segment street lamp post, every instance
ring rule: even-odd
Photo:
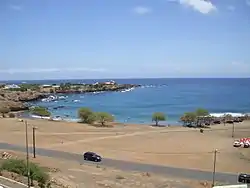
[[[32,135],[33,139],[33,157],[36,158],[36,143],[35,130],[38,128],[34,127],[32,129],[32,133],[33,137]]]
[[[234,138],[234,134],[235,130],[234,122],[233,121],[232,134],[232,138]]]
[[[218,151],[219,150],[215,149],[214,154],[214,158],[213,171],[212,185],[213,188],[215,180],[216,166],[217,153]]]
[[[28,187],[30,188],[30,174],[29,159],[29,155],[28,140],[28,126],[27,121],[25,121],[25,125],[26,139],[26,155],[27,169],[27,173],[28,183]]]

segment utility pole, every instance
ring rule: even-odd
[[[217,154],[218,150],[216,149],[215,148],[214,155],[214,159],[213,170],[213,174],[212,185],[213,188],[215,180],[216,166],[216,162]]]
[[[232,134],[232,138],[234,138],[234,134],[235,130],[234,122],[233,121]]]
[[[26,158],[27,162],[26,160],[27,164],[27,170],[28,184],[28,188],[30,188],[30,175],[29,160],[29,155],[28,140],[28,126],[27,121],[25,121],[25,125],[26,137]]]
[[[33,137],[32,135],[33,139],[33,157],[36,158],[36,143],[35,130],[38,128],[34,127],[32,129],[32,133]]]

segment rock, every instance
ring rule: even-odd
[[[2,99],[18,102],[25,102],[37,100],[41,99],[46,97],[46,95],[39,92],[31,91],[18,92],[14,91],[7,91],[1,90],[0,92],[0,96],[2,96]]]
[[[22,119],[18,119],[19,122],[24,122],[24,120]]]
[[[2,106],[6,107],[10,109],[10,111],[18,111],[27,110],[29,109],[28,106],[27,107],[24,103],[20,102],[16,102],[7,100],[5,101],[0,101],[0,106]]]
[[[32,101],[41,99],[46,97],[47,96],[38,92],[30,91],[21,92],[11,91],[0,90],[0,106],[2,106],[6,107],[10,109],[10,111],[21,111],[30,109],[28,107],[24,102]]]

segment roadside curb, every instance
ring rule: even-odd
[[[0,175],[0,179],[3,179],[11,182],[14,183],[18,184],[25,187],[29,187],[28,186],[24,184],[11,179],[1,176]],[[31,188],[32,188],[32,187],[31,186]]]

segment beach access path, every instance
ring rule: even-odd
[[[191,169],[179,168],[164,166],[148,164],[139,163],[119,160],[104,158],[102,162],[98,164],[101,166],[106,166],[115,168],[126,171],[149,172],[167,176],[174,176],[176,177],[196,180],[203,180],[212,181],[212,172]],[[81,154],[53,150],[41,148],[36,148],[37,155],[48,157],[57,158],[67,160],[76,161],[82,164],[84,163],[96,165],[96,163],[89,162],[85,162]],[[221,182],[225,182],[233,184],[237,184],[237,174],[229,173],[216,173],[215,180]],[[0,145],[0,149],[7,150],[22,152],[26,152],[25,146],[23,146],[1,142]],[[30,153],[32,152],[32,148],[30,147]]]

